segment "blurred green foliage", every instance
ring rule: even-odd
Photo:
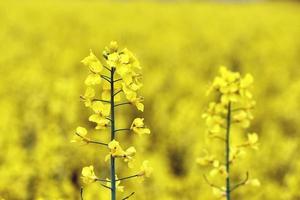
[[[241,172],[250,169],[254,176],[259,178],[262,184],[260,189],[244,187],[234,194],[233,199],[253,200],[266,199],[296,200],[300,198],[299,184],[300,162],[299,154],[300,86],[300,8],[298,4],[206,4],[115,3],[91,1],[37,1],[15,2],[0,2],[1,45],[0,52],[0,150],[0,197],[10,200],[29,199],[78,199],[79,195],[81,166],[95,164],[97,174],[106,177],[103,156],[107,152],[96,147],[86,146],[79,147],[68,143],[75,129],[79,124],[92,128],[93,124],[87,123],[88,112],[78,98],[84,91],[83,81],[87,74],[80,60],[88,54],[90,47],[100,56],[102,48],[113,39],[135,52],[143,67],[144,81],[145,111],[144,115],[153,134],[149,137],[136,139],[131,137],[126,141],[145,151],[137,153],[140,158],[145,157],[150,160],[155,170],[152,178],[144,182],[142,187],[134,181],[124,183],[128,192],[135,191],[134,200],[160,199],[164,200],[213,199],[210,188],[202,179],[203,171],[196,165],[195,160],[201,153],[205,143],[205,126],[201,116],[209,100],[205,95],[210,80],[216,75],[219,65],[225,65],[242,73],[250,72],[255,78],[254,97],[257,101],[252,129],[260,135],[261,149],[246,159],[240,166]],[[107,199],[109,193],[95,184],[86,189],[86,199]],[[129,110],[119,110],[118,117],[120,127],[131,121],[136,114]],[[126,170],[124,174],[131,173]]]

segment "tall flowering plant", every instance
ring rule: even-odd
[[[249,174],[247,171],[244,179],[238,183],[233,184],[231,178],[232,176],[231,165],[237,165],[236,161],[245,155],[247,149],[252,149],[257,150],[259,145],[258,142],[258,135],[255,133],[248,132],[243,142],[235,145],[232,140],[236,133],[232,133],[232,129],[245,131],[250,125],[251,120],[253,119],[252,110],[255,106],[255,102],[249,89],[251,88],[253,82],[253,78],[250,74],[246,74],[243,78],[238,72],[233,72],[224,67],[220,67],[220,75],[215,78],[208,92],[208,94],[214,95],[215,100],[209,104],[207,111],[202,115],[206,122],[208,132],[207,136],[211,139],[216,139],[221,141],[224,145],[222,152],[226,152],[221,157],[214,154],[205,149],[203,156],[198,158],[197,161],[200,165],[210,167],[210,179],[220,174],[224,181],[224,186],[219,186],[213,183],[209,180],[208,176],[204,175],[204,179],[213,189],[214,194],[218,196],[221,199],[231,200],[231,193],[241,186],[248,184],[259,186],[260,182],[256,179],[249,179]]]
[[[116,128],[116,108],[125,105],[132,105],[142,112],[144,111],[143,98],[137,94],[142,86],[141,80],[142,76],[140,72],[141,67],[138,61],[132,53],[126,48],[121,50],[116,42],[111,42],[109,46],[103,51],[103,63],[95,55],[91,50],[90,55],[81,61],[89,69],[89,73],[85,81],[86,89],[85,93],[81,97],[86,107],[90,108],[94,113],[87,119],[95,124],[95,130],[110,130],[110,141],[106,142],[96,141],[91,138],[86,128],[82,127],[77,127],[74,137],[71,142],[76,142],[84,144],[93,144],[102,146],[107,149],[107,154],[104,159],[106,162],[110,161],[110,177],[106,178],[100,178],[94,173],[94,165],[83,167],[82,172],[82,179],[84,184],[88,184],[97,182],[107,189],[111,190],[111,200],[117,200],[117,191],[124,192],[124,187],[120,185],[123,180],[139,177],[149,177],[152,171],[148,161],[144,161],[139,171],[135,174],[126,177],[118,178],[116,170],[116,160],[119,159],[131,167],[137,150],[132,146],[124,149],[117,138],[117,132],[125,131],[140,135],[150,134],[150,129],[145,126],[143,118],[135,118],[130,127],[120,128]],[[95,88],[98,84],[102,90],[96,92]],[[132,193],[121,199],[127,199],[135,193]],[[81,197],[83,200],[83,188],[81,191]]]

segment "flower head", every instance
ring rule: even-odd
[[[250,147],[256,150],[258,149],[258,135],[255,133],[249,133],[248,136],[248,142],[247,142]]]
[[[144,122],[144,118],[135,118],[131,126],[131,130],[134,130],[132,131],[140,135],[146,134],[150,134],[151,133],[150,129],[145,127]]]
[[[149,178],[151,175],[153,171],[153,168],[149,166],[149,162],[150,161],[147,160],[143,161],[142,165],[138,174],[140,176]]]
[[[71,143],[82,143],[86,144],[90,141],[89,140],[86,136],[88,132],[87,131],[84,127],[80,127],[80,126],[76,128],[76,131],[74,136],[72,140],[71,139]]]
[[[196,162],[202,166],[206,166],[211,165],[216,167],[219,166],[219,162],[215,157],[214,155],[209,155],[207,151],[203,151],[205,152],[205,155],[202,157],[200,157],[196,159]]]
[[[136,149],[132,146],[133,147],[128,147],[130,148],[126,149],[125,153],[123,157],[124,157],[124,162],[128,163],[128,167],[131,168],[133,167],[133,163],[134,159],[133,157],[134,157],[136,153]]]
[[[94,101],[91,106],[91,107],[95,113],[100,115],[104,117],[108,117],[110,115],[110,111],[111,107],[110,104],[106,103],[102,103],[101,101]]]
[[[109,119],[106,118],[98,114],[94,114],[89,117],[89,121],[93,122],[97,124],[95,128],[96,129],[98,130],[105,129],[109,126],[110,122]]]
[[[91,49],[90,51],[90,55],[86,57],[81,61],[84,65],[88,66],[91,72],[96,74],[101,72],[103,68],[103,67],[101,63],[97,57],[96,57],[92,51]]]
[[[92,100],[95,96],[95,90],[93,88],[89,87],[87,87],[87,88],[84,95],[80,97],[84,100],[84,102],[86,107],[90,107],[92,104]]]
[[[136,149],[134,147],[130,147],[124,151],[122,147],[120,145],[115,139],[108,144],[109,151],[110,150],[109,154],[105,157],[105,161],[108,161],[111,156],[115,158],[123,158],[124,162],[128,163],[128,167],[132,168],[132,161],[134,161],[133,156],[135,156],[136,152]]]
[[[94,168],[91,164],[91,166],[85,167],[82,169],[82,179],[85,184],[89,184],[94,182],[97,181],[98,177],[97,177],[94,172]]]

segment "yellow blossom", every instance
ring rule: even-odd
[[[91,71],[91,72],[96,73],[100,73],[102,71],[103,67],[101,63],[97,57],[96,57],[92,51],[91,49],[90,51],[90,55],[83,59],[82,62],[84,65],[88,66]]]
[[[143,99],[142,97],[138,97],[136,92],[127,87],[125,84],[121,84],[124,86],[122,88],[128,101],[132,104],[136,106],[138,110],[142,111],[142,112],[144,111],[144,107],[143,102],[142,104]]]
[[[92,74],[89,74],[85,80],[85,84],[89,86],[92,85],[96,85],[101,83],[101,77],[100,75],[95,73],[90,73]]]
[[[212,190],[215,197],[219,200],[225,200],[226,198],[226,191],[225,193],[226,189],[227,188],[223,187],[221,189],[213,187]]]
[[[118,68],[120,64],[120,56],[118,52],[116,52],[109,54],[107,57],[107,63],[110,68]]]
[[[142,165],[138,174],[140,176],[149,178],[151,175],[153,171],[153,168],[149,166],[149,162],[150,161],[147,160],[143,161]]]
[[[248,143],[250,147],[256,150],[258,149],[258,135],[255,133],[249,133],[248,136]]]
[[[213,169],[211,169],[210,174],[212,176],[219,174],[225,176],[230,184],[230,178],[225,167],[234,164],[237,159],[245,155],[244,147],[249,147],[257,149],[258,137],[256,133],[252,133],[248,134],[248,140],[241,145],[233,146],[231,145],[232,141],[229,136],[235,135],[231,133],[232,126],[237,124],[239,129],[240,130],[248,128],[253,117],[251,111],[256,102],[252,99],[252,95],[249,89],[253,82],[253,77],[249,74],[243,77],[237,72],[233,72],[222,66],[219,72],[220,75],[216,77],[208,91],[208,94],[214,93],[215,97],[214,102],[210,103],[206,112],[201,116],[205,119],[208,130],[209,136],[220,139],[225,142],[225,161],[223,165],[211,155],[206,154],[205,156],[197,159],[197,163],[198,163],[204,166],[208,165],[212,165]],[[214,187],[214,192],[220,199],[224,199],[226,190],[222,188],[218,188]],[[253,185],[259,185],[259,181],[253,181]]]
[[[133,53],[126,48],[125,47],[122,51],[122,54],[125,55],[126,55],[126,59],[124,59],[125,62],[123,63],[129,64],[133,71],[134,68],[135,69],[141,69],[140,63],[139,62],[135,56],[134,57]]]
[[[94,172],[94,168],[91,164],[91,166],[85,167],[82,169],[82,179],[85,184],[89,184],[94,182],[97,181],[98,177],[97,177]]]
[[[79,142],[86,144],[87,144],[89,140],[86,136],[88,132],[87,131],[84,127],[80,127],[80,126],[76,128],[76,135],[74,135],[73,140],[72,138],[71,143],[81,143]]]
[[[218,174],[222,175],[226,177],[227,177],[227,174],[225,165],[220,165],[215,167],[210,171],[210,175],[213,176],[217,175]]]
[[[95,113],[99,114],[104,117],[108,117],[110,115],[110,111],[111,107],[109,103],[103,103],[100,101],[94,101],[91,106],[91,107]]]
[[[250,120],[254,119],[253,118],[252,114],[249,112],[251,111],[249,111],[245,109],[246,110],[240,110],[234,113],[233,114],[233,122],[238,123],[244,128],[245,128],[249,127],[250,123]]]
[[[124,156],[126,152],[123,150],[119,143],[120,142],[115,141],[117,140],[112,140],[108,145],[109,150],[110,150],[109,154],[105,157],[105,161],[108,161],[110,157],[110,156],[115,157],[122,157]]]
[[[215,159],[215,156],[213,155],[209,155],[207,151],[203,151],[205,152],[205,156],[197,158],[196,161],[199,164],[203,166],[212,165],[216,167],[220,166],[219,165],[219,161]]]
[[[134,162],[133,155],[134,157],[136,153],[136,149],[133,147],[128,147],[130,148],[126,149],[124,156],[124,162],[128,163],[128,167],[131,168],[133,167],[133,160]]]
[[[110,123],[110,120],[105,118],[98,114],[94,114],[89,117],[89,121],[94,122],[98,125],[94,128],[97,129],[103,129],[107,128]]]
[[[105,58],[109,57],[107,56],[118,51],[118,43],[115,41],[111,41],[108,47],[105,47],[105,50],[103,51],[103,55]]]
[[[135,118],[131,126],[131,131],[132,129],[134,133],[136,133],[140,135],[145,134],[149,134],[151,133],[150,129],[145,127],[144,122],[144,118]]]
[[[105,161],[107,161],[109,160],[111,156],[117,158],[123,158],[124,162],[126,162],[131,169],[132,166],[132,162],[134,161],[133,156],[135,156],[136,152],[136,149],[134,147],[130,147],[124,151],[122,147],[120,145],[115,139],[108,144],[109,151],[110,150],[109,154],[105,157]]]
[[[86,107],[90,107],[92,104],[92,100],[95,96],[95,90],[93,88],[89,87],[87,87],[87,88],[84,95],[82,96],[81,96],[84,101]]]

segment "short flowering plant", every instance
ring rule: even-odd
[[[238,183],[232,186],[231,173],[231,165],[236,165],[236,161],[242,157],[246,153],[246,149],[251,149],[258,150],[259,145],[258,140],[258,135],[251,132],[247,133],[245,141],[240,144],[232,144],[231,137],[232,126],[236,126],[245,131],[250,125],[251,120],[253,119],[252,110],[255,106],[255,102],[250,91],[253,82],[253,78],[250,74],[246,74],[243,78],[238,72],[229,71],[226,67],[220,67],[220,75],[216,77],[208,91],[208,94],[213,94],[216,100],[210,103],[207,110],[203,115],[207,126],[208,136],[211,139],[219,139],[224,145],[225,157],[221,160],[215,155],[204,149],[204,155],[196,160],[202,166],[207,166],[211,168],[209,175],[212,177],[219,175],[224,178],[225,186],[219,186],[210,182],[207,176],[203,175],[205,180],[213,189],[213,193],[221,199],[231,200],[231,193],[241,186],[248,184],[259,186],[260,182],[256,179],[249,179],[249,174],[247,171],[245,179]]]
[[[84,94],[81,97],[85,106],[91,109],[93,114],[87,119],[95,124],[95,130],[110,130],[110,142],[96,141],[92,139],[86,128],[79,126],[76,130],[74,137],[71,141],[82,144],[93,144],[102,146],[108,149],[105,158],[105,162],[110,162],[110,178],[100,178],[95,174],[93,165],[89,166],[83,167],[82,172],[82,179],[84,184],[89,184],[97,182],[105,188],[111,190],[111,200],[117,200],[117,192],[124,192],[124,186],[121,186],[121,181],[138,177],[144,178],[150,176],[153,170],[149,165],[149,161],[145,160],[137,173],[123,178],[118,178],[116,171],[116,159],[122,160],[130,167],[132,167],[135,156],[137,152],[135,147],[131,146],[127,148],[122,147],[117,138],[117,133],[121,131],[126,131],[142,135],[147,135],[151,133],[150,129],[145,126],[143,117],[134,119],[130,127],[117,129],[116,124],[115,109],[121,106],[132,105],[142,112],[144,111],[143,98],[137,94],[142,86],[141,80],[142,76],[140,72],[141,67],[135,56],[127,49],[120,49],[117,43],[113,41],[108,45],[103,52],[103,63],[91,50],[89,56],[83,59],[82,63],[89,69],[89,73],[84,82],[87,87]],[[94,87],[100,85],[101,89],[100,94],[98,95]],[[133,192],[121,199],[127,199],[135,193]],[[83,200],[83,188],[81,191],[81,197]],[[100,96],[99,99],[95,96]]]

